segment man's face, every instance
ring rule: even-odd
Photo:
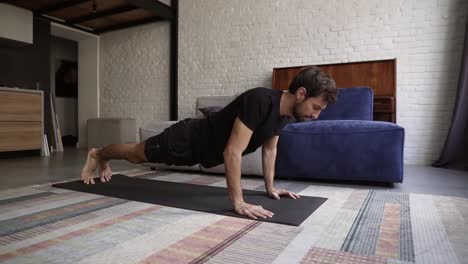
[[[327,103],[322,96],[317,96],[319,97],[310,97],[302,100],[301,102],[296,104],[294,110],[294,115],[297,122],[302,122],[312,120],[314,120],[318,118],[321,112],[327,105]],[[305,94],[304,97],[305,98]]]

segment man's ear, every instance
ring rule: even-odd
[[[296,91],[295,96],[296,94],[296,98],[298,102],[299,103],[300,103],[305,100],[306,96],[306,92],[307,93],[305,88],[303,87],[299,87]]]

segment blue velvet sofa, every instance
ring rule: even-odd
[[[277,147],[276,176],[284,178],[310,178],[321,179],[396,182],[403,182],[404,129],[394,123],[378,121],[373,121],[373,90],[367,87],[354,87],[338,89],[338,101],[334,104],[330,104],[321,114],[318,120],[300,123],[291,123],[282,130]]]

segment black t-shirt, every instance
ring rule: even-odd
[[[283,91],[259,87],[247,91],[236,97],[233,101],[220,111],[210,115],[205,119],[199,119],[194,125],[192,131],[192,136],[194,152],[199,158],[202,165],[206,167],[212,167],[224,163],[223,152],[231,133],[236,116],[250,129],[254,132],[243,155],[253,152],[270,138],[275,135],[279,135],[283,127],[290,122],[289,116],[280,116],[280,101]]]

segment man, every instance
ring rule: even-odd
[[[295,199],[300,198],[297,194],[281,189],[276,189],[273,184],[276,153],[276,147],[281,129],[294,118],[298,122],[317,119],[320,113],[329,103],[335,103],[337,92],[335,83],[332,78],[315,67],[311,67],[303,70],[295,77],[287,92],[264,88],[257,88],[247,91],[240,95],[224,108],[218,112],[214,113],[203,119],[185,119],[171,126],[158,135],[152,137],[141,143],[129,144],[113,144],[101,149],[90,149],[81,176],[85,184],[94,184],[93,176],[98,166],[101,183],[111,180],[112,174],[109,164],[109,159],[125,159],[133,163],[151,162],[180,165],[194,165],[199,163],[206,167],[210,167],[224,163],[227,183],[227,190],[235,212],[254,219],[272,217],[273,213],[259,206],[246,203],[243,199],[241,184],[241,156],[255,151],[258,147],[262,146],[262,162],[266,191],[269,196],[276,199],[285,196]]]

